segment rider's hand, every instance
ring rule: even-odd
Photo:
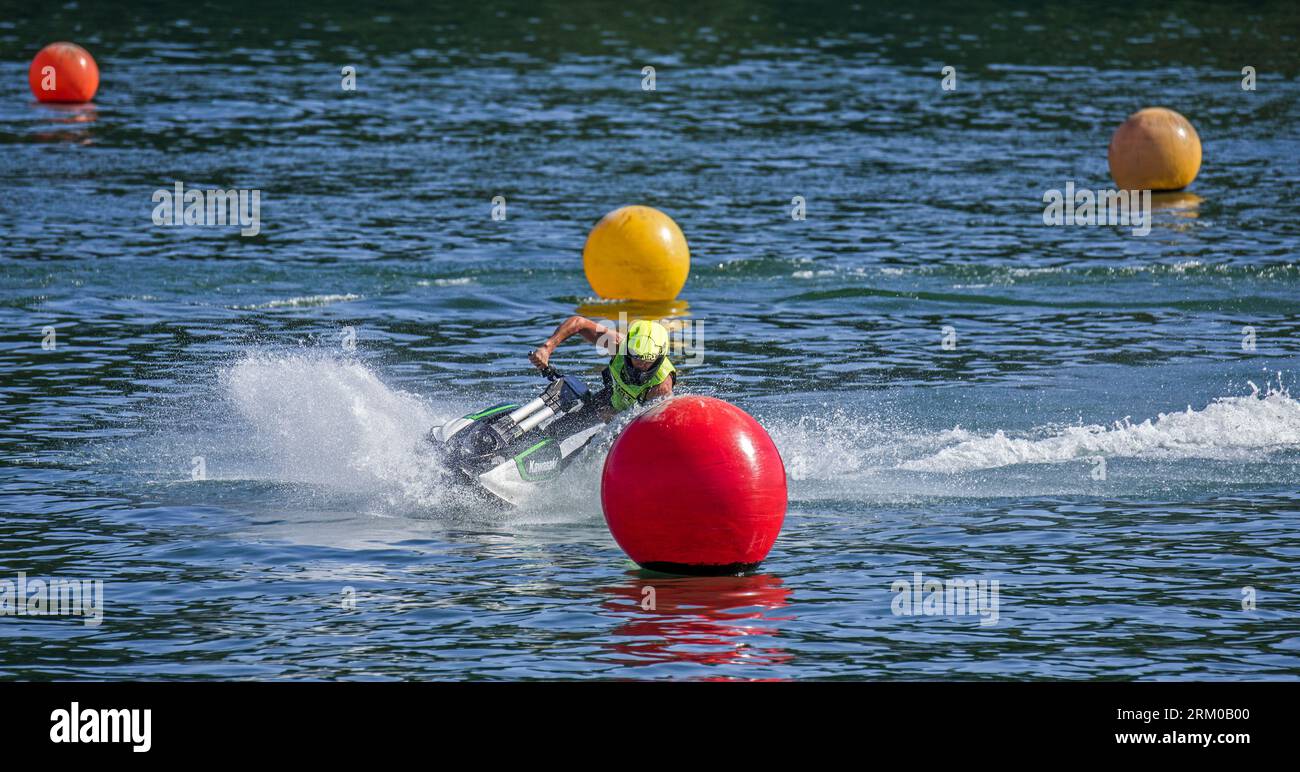
[[[530,362],[540,370],[543,370],[549,366],[549,358],[550,352],[543,345],[530,353],[529,358]]]

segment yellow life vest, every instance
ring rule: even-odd
[[[624,355],[619,354],[612,359],[609,365],[603,373],[607,385],[611,387],[611,407],[620,412],[639,402],[644,402],[647,393],[670,377],[675,377],[676,369],[666,356],[662,357],[656,371],[640,383],[632,383],[625,376],[625,368],[631,368]]]

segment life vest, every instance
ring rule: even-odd
[[[620,354],[614,357],[607,368],[602,373],[602,378],[611,391],[610,401],[614,410],[620,412],[640,402],[644,402],[648,392],[669,378],[676,379],[676,369],[666,356],[661,357],[657,368],[640,382],[636,383],[626,375],[625,369],[632,369],[631,365],[627,364],[625,356]]]

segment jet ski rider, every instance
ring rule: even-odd
[[[668,359],[669,336],[667,330],[659,323],[647,320],[636,320],[628,328],[626,337],[617,331],[576,314],[563,321],[546,341],[528,356],[532,364],[542,370],[548,366],[550,356],[558,346],[577,334],[590,343],[609,349],[612,343],[616,351],[602,374],[604,386],[593,402],[602,421],[608,422],[617,414],[636,404],[671,396],[677,376],[676,369]]]

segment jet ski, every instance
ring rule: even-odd
[[[464,487],[487,502],[503,506],[518,506],[536,487],[556,479],[605,426],[593,403],[595,396],[582,380],[548,367],[541,372],[550,382],[538,397],[522,405],[510,403],[492,406],[433,428],[425,437],[436,453],[447,482]]]

